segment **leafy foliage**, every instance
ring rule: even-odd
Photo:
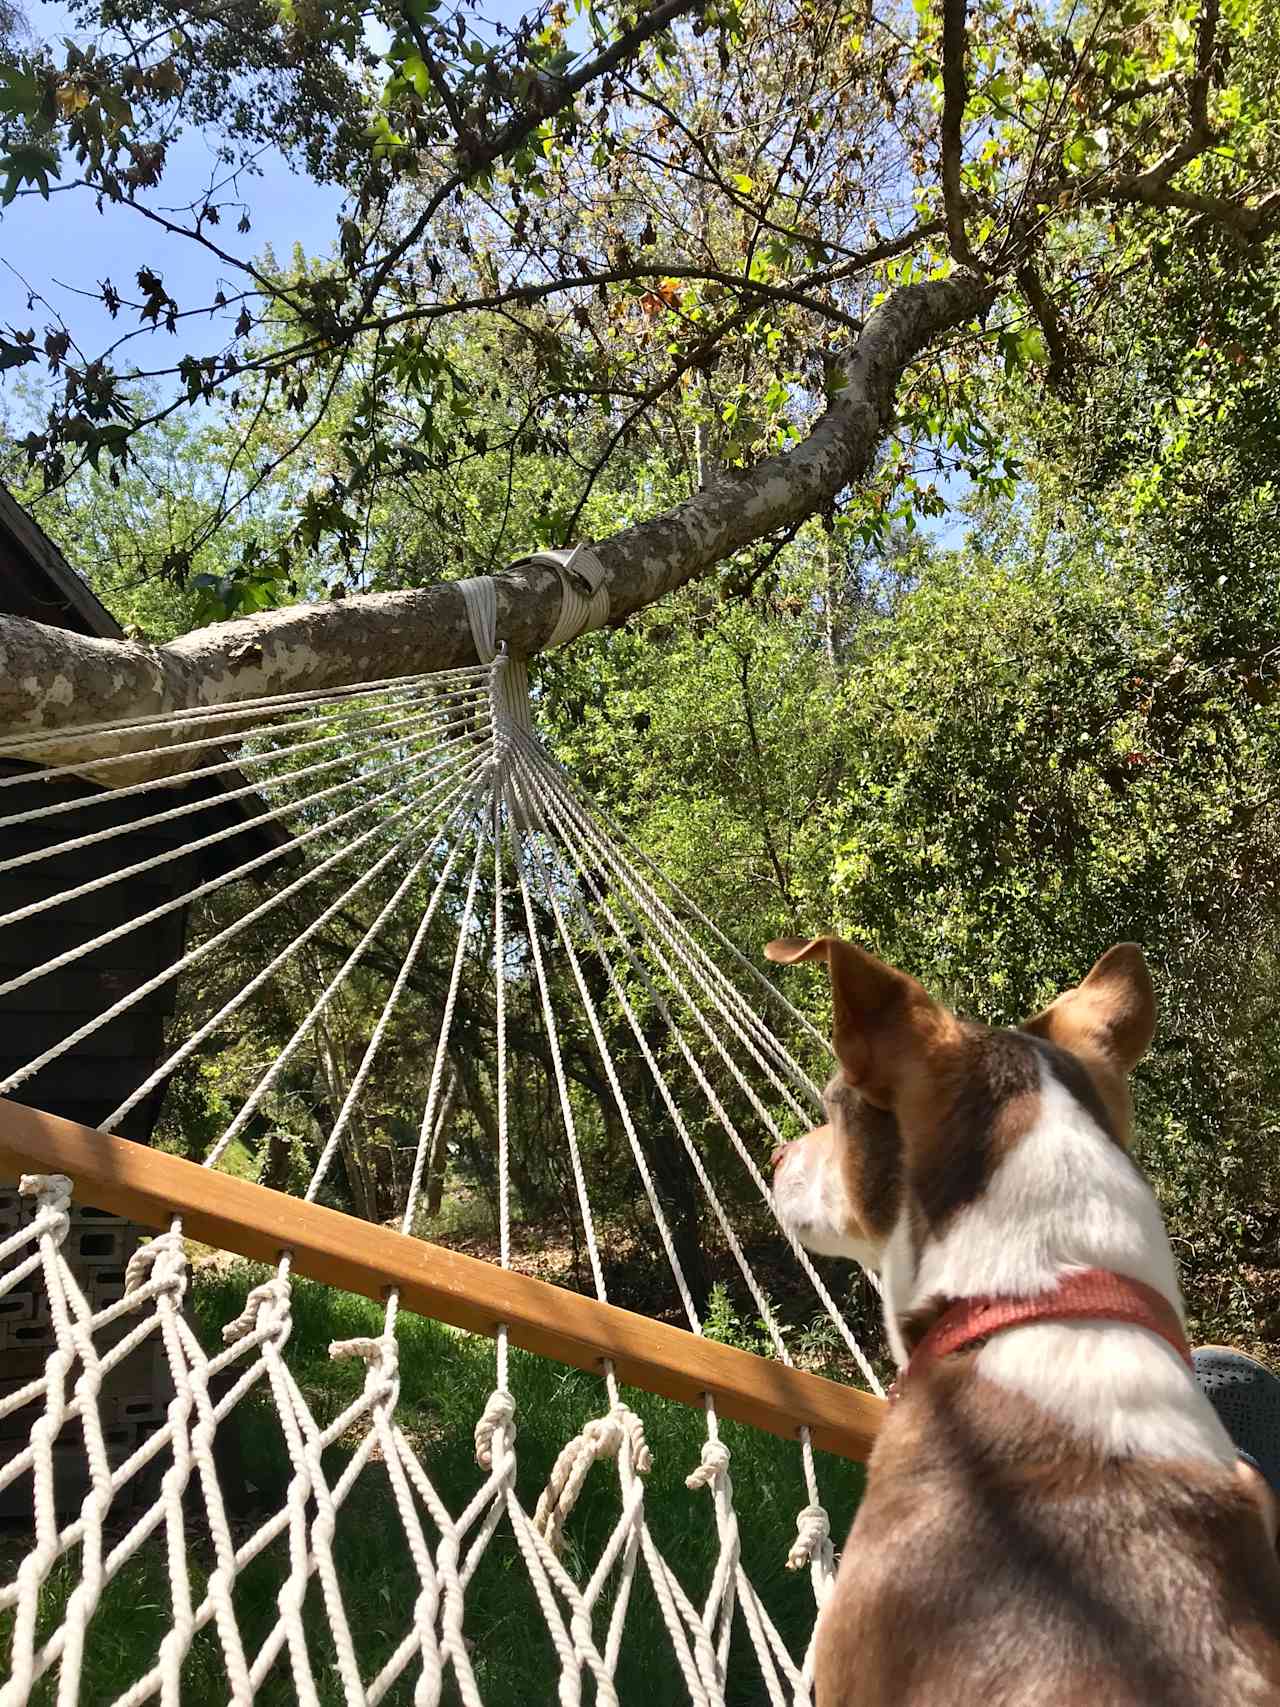
[[[209,533],[238,520],[271,486],[273,541],[236,540],[219,575],[199,581],[201,619],[255,612],[328,581],[358,590],[379,516],[415,507],[421,489],[500,492],[532,455],[558,464],[548,499],[524,519],[542,544],[581,534],[597,494],[627,491],[627,473],[661,446],[686,489],[798,444],[856,363],[858,333],[875,307],[960,268],[983,280],[985,314],[957,314],[903,379],[895,428],[868,489],[839,496],[840,520],[865,546],[942,510],[940,479],[958,472],[1007,497],[1019,473],[1000,410],[1000,386],[1032,372],[1061,390],[1096,349],[1096,325],[1117,293],[1140,294],[1161,275],[1162,256],[1211,236],[1224,275],[1252,268],[1280,218],[1275,136],[1275,19],[1265,0],[1096,0],[1060,29],[1047,7],[891,1],[850,11],[821,0],[664,0],[655,6],[544,4],[510,28],[466,4],[397,0],[318,7],[306,0],[243,0],[199,14],[155,0],[79,0],[74,41],[9,45],[0,67],[0,195],[89,199],[139,229],[133,279],[95,281],[94,293],[121,328],[111,348],[90,356],[71,321],[15,326],[0,335],[0,368],[42,369],[57,386],[23,438],[28,461],[54,489],[86,462],[117,480],[149,425],[184,410],[217,411],[226,476],[207,515],[165,555],[137,566],[182,581]],[[264,146],[345,195],[327,255],[254,253],[249,173]],[[220,173],[184,212],[165,194],[176,137],[195,125],[217,141]],[[203,251],[219,279],[207,300],[180,300],[146,247],[151,228]],[[429,555],[401,554],[395,584],[436,573]],[[671,493],[639,490],[626,520],[653,513]],[[192,346],[171,361],[149,355],[179,328]]]

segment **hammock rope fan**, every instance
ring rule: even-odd
[[[34,1414],[27,1444],[0,1465],[0,1491],[28,1478],[33,1518],[17,1567],[0,1585],[9,1661],[0,1706],[80,1700],[105,1585],[144,1548],[163,1549],[171,1596],[170,1625],[150,1665],[113,1705],[178,1704],[192,1643],[215,1634],[230,1703],[248,1703],[283,1676],[302,1705],[485,1700],[473,1660],[466,1591],[496,1534],[513,1542],[547,1628],[562,1702],[618,1702],[616,1676],[634,1582],[647,1581],[690,1703],[810,1701],[811,1651],[790,1652],[754,1579],[776,1563],[744,1559],[722,1415],[742,1416],[795,1439],[806,1496],[786,1565],[809,1573],[818,1609],[835,1567],[813,1442],[865,1457],[878,1402],[798,1369],[699,1134],[710,1126],[746,1189],[772,1210],[759,1156],[813,1122],[819,1088],[765,1015],[820,1062],[826,1042],[717,925],[584,797],[533,732],[525,664],[488,645],[488,665],[80,728],[85,757],[38,770],[47,735],[5,745],[28,769],[0,779],[0,872],[91,872],[0,915],[0,931],[23,932],[164,867],[165,851],[120,865],[126,831],[166,825],[190,854],[242,835],[245,821],[200,833],[201,798],[149,813],[147,798],[187,765],[284,832],[274,846],[0,979],[4,997],[191,909],[201,927],[179,955],[0,1081],[0,1162],[24,1175],[0,1239],[0,1301],[43,1289],[53,1347],[41,1375],[0,1389],[0,1418]],[[417,1239],[429,1157],[446,1114],[459,992],[480,955],[492,1002],[499,1263],[467,1263]],[[309,1058],[335,1004],[373,952],[399,961],[306,1186],[297,1200],[217,1170],[292,1069]],[[584,1140],[583,1096],[568,1072],[552,971],[573,991],[674,1285],[685,1330],[647,1323],[612,1307]],[[510,1032],[516,989],[539,1022],[594,1296],[581,1298],[519,1275],[512,1244],[511,1129],[517,1114]],[[414,978],[445,925],[453,943],[439,1008],[422,1019],[422,1115],[396,1235],[320,1206],[398,1022],[423,1006]],[[425,1296],[432,1313],[494,1333],[493,1388],[475,1427],[476,1484],[464,1502],[434,1486],[419,1447],[399,1424],[398,1315]],[[284,977],[312,999],[197,1166],[111,1136],[185,1064],[227,1037]],[[163,1058],[92,1132],[26,1109],[23,1088],[156,992],[199,970],[213,1010],[170,1025]],[[771,1346],[772,1360],[708,1343],[644,1137],[657,1112],[677,1141]],[[390,1654],[371,1667],[349,1620],[334,1542],[352,1486],[373,1474],[386,1477],[419,1586]],[[623,1380],[700,1402],[706,1438],[687,1474],[689,1521],[713,1524],[717,1551],[710,1581],[686,1585],[653,1536],[644,1507],[651,1452]],[[286,1357],[294,1274],[331,1278],[383,1301],[381,1332],[332,1344],[331,1356],[365,1363],[361,1394],[328,1423],[318,1420]],[[563,1447],[536,1507],[520,1499],[512,1341],[599,1370],[600,1413]],[[230,1520],[215,1461],[218,1432],[248,1395],[269,1393],[292,1465],[285,1498],[248,1532]],[[192,1282],[187,1241],[198,1228],[226,1249],[274,1262],[211,1355],[183,1306]],[[79,1202],[137,1212],[159,1231],[132,1256],[120,1296],[102,1302],[78,1285],[66,1244]],[[163,1419],[125,1456],[109,1451],[100,1394],[114,1371],[144,1343],[161,1345],[171,1390]],[[562,1550],[585,1479],[608,1460],[617,1479],[617,1521],[590,1569],[569,1570]],[[281,1560],[276,1620],[262,1641],[247,1643],[237,1611],[237,1579],[273,1547]],[[810,1257],[791,1239],[792,1252],[856,1379],[880,1396],[876,1374]],[[310,982],[308,949],[358,902],[359,937],[336,972]],[[71,1429],[87,1463],[87,1491],[73,1512],[58,1508],[58,1441]],[[168,774],[40,804],[41,786],[71,776],[111,785],[163,754]],[[135,801],[138,812],[63,841],[60,821],[100,800]],[[320,1595],[337,1681],[321,1676],[303,1615]],[[653,1091],[638,1111],[626,1083],[641,1061]],[[75,1586],[50,1613],[51,1575],[71,1570]],[[196,1522],[211,1565],[196,1575],[188,1562]],[[325,1454],[340,1440],[355,1447],[336,1476]],[[245,949],[268,955],[245,972]]]

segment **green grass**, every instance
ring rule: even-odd
[[[474,1461],[473,1430],[493,1383],[493,1345],[405,1314],[399,1326],[401,1394],[397,1417],[450,1510],[458,1514],[483,1478]],[[808,1573],[784,1568],[798,1510],[806,1501],[796,1445],[726,1423],[745,1563],[793,1654],[802,1653],[814,1612]],[[417,1581],[381,1465],[368,1465],[339,1516],[334,1557],[363,1675],[369,1678],[394,1648],[410,1623]],[[504,1521],[467,1590],[465,1627],[481,1692],[490,1707],[555,1701],[558,1672],[545,1626],[513,1538]],[[711,1581],[716,1541],[710,1494],[686,1491],[683,1478],[696,1466],[705,1431],[700,1412],[629,1390],[626,1399],[643,1418],[654,1461],[645,1503],[651,1531],[697,1606]],[[163,1530],[107,1586],[89,1629],[81,1703],[107,1703],[150,1667],[172,1620]],[[327,1421],[361,1391],[363,1364],[330,1360],[329,1341],[378,1332],[382,1312],[368,1301],[299,1280],[296,1284],[288,1363],[319,1420]],[[531,1512],[561,1445],[605,1407],[601,1381],[516,1352],[510,1378],[519,1408],[519,1496]],[[617,1684],[623,1703],[682,1700],[683,1688],[651,1588],[641,1566],[627,1617]],[[254,1396],[237,1406],[239,1443],[254,1508],[240,1535],[282,1503],[291,1467],[270,1401]],[[584,1582],[617,1517],[617,1469],[608,1463],[593,1468],[570,1521],[563,1563],[576,1580]],[[279,1541],[237,1578],[234,1609],[250,1656],[275,1620],[275,1598],[287,1568],[286,1541]],[[200,1335],[211,1348],[261,1272],[241,1267],[195,1286],[194,1304]],[[197,1707],[224,1701],[228,1685],[211,1625],[196,1637],[182,1671],[182,1700]],[[343,1701],[318,1583],[314,1577],[304,1610],[313,1671],[324,1703]],[[821,1455],[820,1482],[838,1539],[851,1518],[862,1484],[861,1467]],[[764,1701],[740,1615],[734,1647],[744,1661],[727,1697],[737,1707]],[[75,1557],[50,1577],[41,1606],[41,1628],[53,1629],[80,1573]],[[257,1698],[276,1707],[297,1699],[283,1658]],[[190,1551],[193,1601],[199,1603],[211,1563],[207,1543]],[[324,1460],[332,1486],[355,1444],[338,1443]],[[409,1704],[417,1669],[413,1664],[385,1700]],[[12,1535],[0,1542],[6,1580],[22,1547]],[[31,1699],[51,1703],[57,1688],[50,1676]],[[0,1655],[8,1656],[8,1614],[0,1623]],[[596,1617],[597,1639],[603,1641],[607,1610]],[[444,1700],[459,1699],[450,1673]]]

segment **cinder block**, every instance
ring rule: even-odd
[[[0,1417],[0,1441],[20,1443],[18,1448],[29,1438],[31,1429],[44,1408],[43,1396],[39,1396],[27,1405]],[[0,1404],[29,1384],[25,1380],[0,1379]],[[6,1459],[11,1455],[11,1451],[0,1447],[0,1460]]]
[[[122,1218],[108,1211],[81,1204],[73,1200],[70,1210],[71,1226],[88,1223],[107,1224],[118,1226],[126,1224]]]
[[[104,1377],[95,1403],[112,1469],[130,1457],[144,1440],[164,1425],[174,1386],[158,1330]],[[62,1254],[94,1316],[124,1300],[127,1262],[142,1241],[156,1232],[91,1206],[73,1203]],[[0,1401],[43,1373],[56,1342],[42,1276],[36,1272],[0,1300]],[[66,1424],[54,1446],[55,1504],[63,1516],[78,1511],[88,1489],[88,1468],[80,1419]],[[0,1421],[0,1465],[22,1449],[46,1405],[44,1396]],[[134,1477],[113,1503],[113,1511],[122,1512],[154,1499],[170,1455],[162,1452],[155,1463]],[[94,1348],[101,1357],[135,1330],[156,1309],[153,1300],[94,1330]],[[0,1493],[0,1518],[32,1521],[32,1482],[29,1473]],[[34,1205],[7,1185],[0,1188],[0,1242],[34,1214]],[[33,1247],[23,1247],[0,1271],[29,1257]],[[74,1379],[67,1389],[68,1401],[74,1389]]]
[[[22,1350],[11,1350],[4,1357],[3,1372],[5,1380],[15,1380],[22,1386],[44,1373],[49,1351],[42,1347],[29,1347]]]
[[[0,1353],[4,1353],[7,1367],[9,1352],[37,1347],[46,1347],[51,1351],[55,1343],[51,1324],[32,1321],[10,1321],[0,1318]]]
[[[29,1322],[36,1320],[37,1300],[29,1282],[25,1282],[0,1296],[0,1321],[12,1323],[20,1321]]]
[[[125,1224],[119,1221],[101,1222],[71,1226],[63,1248],[64,1256],[75,1271],[82,1265],[109,1265],[121,1267],[127,1262],[129,1251]]]
[[[112,1264],[100,1266],[95,1265],[87,1269],[80,1281],[91,1309],[95,1314],[120,1301],[125,1295],[125,1270],[123,1266]],[[132,1325],[136,1325],[136,1316],[130,1314]]]
[[[29,1234],[22,1240],[0,1260],[0,1278],[38,1254],[38,1241]],[[24,1221],[13,1225],[7,1226],[0,1224],[0,1244],[20,1233],[28,1224]]]
[[[9,1236],[29,1221],[31,1212],[31,1201],[20,1194],[16,1183],[0,1184],[0,1241]]]
[[[60,1518],[71,1517],[79,1511],[88,1489],[87,1467],[82,1441],[58,1442],[52,1448],[54,1503]],[[30,1523],[33,1517],[33,1476],[29,1470],[0,1492],[0,1518]],[[129,1454],[121,1440],[107,1442],[108,1462],[113,1471]],[[132,1486],[118,1503],[120,1510],[135,1503]],[[117,1502],[113,1502],[113,1510],[117,1509]]]
[[[119,1445],[136,1438],[138,1427],[121,1416],[122,1407],[119,1398],[99,1396],[94,1408],[105,1440]],[[45,1400],[41,1397],[0,1420],[0,1438],[24,1444],[37,1420],[46,1410]],[[84,1459],[82,1415],[66,1419],[54,1444],[64,1448],[75,1447]],[[0,1389],[11,1385],[16,1391],[21,1384],[0,1383]],[[5,1396],[0,1390],[0,1400]],[[73,1395],[68,1393],[68,1403]]]
[[[118,1400],[120,1421],[150,1433],[165,1423],[168,1404],[173,1396],[152,1392],[143,1392],[128,1396],[123,1396]]]

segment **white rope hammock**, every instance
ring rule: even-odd
[[[180,955],[0,1080],[0,1094],[21,1099],[27,1083],[159,990],[266,944],[267,959],[247,976],[210,979],[217,1007],[167,1038],[164,1058],[101,1123],[110,1133],[198,1052],[235,1033],[234,1018],[286,974],[307,985],[307,947],[364,896],[361,935],[333,977],[309,982],[310,1005],[202,1159],[212,1169],[268,1103],[293,1059],[314,1048],[336,1001],[373,949],[400,961],[304,1193],[316,1201],[371,1089],[393,1020],[425,1006],[413,986],[433,924],[455,940],[440,1009],[423,1017],[421,1127],[398,1226],[410,1235],[419,1223],[429,1156],[448,1101],[456,1008],[469,961],[484,953],[493,1006],[499,1263],[511,1268],[512,1005],[517,986],[540,1018],[594,1294],[607,1301],[606,1267],[583,1149],[583,1094],[571,1084],[549,966],[568,971],[690,1329],[703,1329],[642,1136],[661,1105],[778,1359],[791,1363],[789,1343],[744,1247],[697,1133],[710,1120],[750,1188],[772,1210],[759,1158],[809,1124],[820,1105],[815,1082],[762,1016],[768,1007],[818,1052],[826,1043],[726,935],[581,795],[532,733],[524,665],[503,656],[483,667],[84,728],[85,749],[101,756],[0,779],[0,875],[76,855],[85,879],[0,915],[0,930],[21,930],[170,862],[168,851],[122,865],[112,844],[130,832],[179,825],[184,854],[207,850],[269,823],[285,831],[276,844],[24,969],[0,968],[0,997],[32,985],[190,907],[203,923]],[[0,1247],[0,1297],[42,1278],[56,1347],[41,1375],[0,1396],[0,1422],[34,1404],[40,1408],[27,1445],[0,1468],[0,1491],[29,1474],[35,1523],[15,1573],[0,1584],[0,1629],[9,1620],[9,1669],[0,1704],[80,1701],[105,1584],[143,1549],[163,1551],[171,1595],[169,1627],[148,1670],[114,1698],[114,1707],[177,1706],[191,1644],[212,1625],[233,1704],[251,1703],[270,1681],[300,1703],[481,1702],[466,1616],[468,1586],[496,1536],[508,1538],[532,1586],[558,1666],[558,1700],[613,1703],[633,1584],[648,1580],[688,1699],[698,1707],[748,1699],[778,1706],[810,1700],[811,1653],[789,1651],[752,1576],[773,1577],[777,1561],[743,1559],[727,1448],[709,1397],[700,1462],[688,1465],[689,1524],[712,1523],[718,1545],[710,1582],[684,1584],[652,1536],[644,1504],[651,1449],[607,1359],[598,1417],[565,1446],[532,1514],[517,1495],[516,1404],[506,1330],[497,1329],[492,1392],[475,1427],[477,1478],[468,1498],[438,1490],[398,1420],[398,1291],[389,1292],[379,1335],[334,1343],[331,1355],[366,1363],[361,1396],[322,1427],[288,1366],[292,1266],[287,1253],[225,1331],[226,1350],[207,1355],[183,1306],[191,1281],[180,1216],[131,1260],[123,1297],[94,1309],[77,1282],[65,1247],[73,1214],[68,1180],[46,1174],[22,1180],[24,1211]],[[334,1543],[358,1478],[386,1477],[419,1586],[392,1652],[375,1670],[357,1649]],[[248,1531],[231,1521],[213,1460],[217,1432],[248,1395],[269,1392],[293,1469],[285,1500]],[[173,1389],[164,1422],[119,1463],[107,1453],[100,1395],[113,1370],[150,1340],[161,1342]],[[223,789],[171,805],[174,777],[6,812],[6,791],[82,777],[108,783],[154,737],[156,754],[182,755]],[[582,1485],[602,1459],[616,1467],[617,1522],[590,1570],[571,1574],[560,1553]],[[812,1443],[803,1429],[796,1448],[807,1496],[787,1565],[809,1571],[816,1608],[832,1583],[833,1556]],[[274,1546],[281,1565],[274,1625],[250,1652],[236,1608],[237,1579]],[[79,1422],[89,1489],[74,1516],[56,1509],[55,1448],[62,1430]],[[876,1376],[808,1255],[791,1240],[794,1256],[861,1378],[878,1394]],[[65,841],[63,819],[106,801],[137,801],[138,813]],[[337,1676],[322,1675],[303,1622],[319,1585]],[[633,1110],[617,1050],[650,1074],[658,1103]],[[256,817],[202,831],[200,813],[239,799],[262,808]],[[126,1497],[150,1468],[159,1490],[141,1510]],[[71,1568],[76,1585],[50,1612],[49,1582]],[[9,742],[8,754],[38,765],[43,741]],[[324,1455],[338,1441],[356,1446],[336,1477]],[[196,1574],[189,1558],[197,1534],[212,1563]],[[147,814],[147,795],[166,789],[164,809]]]

